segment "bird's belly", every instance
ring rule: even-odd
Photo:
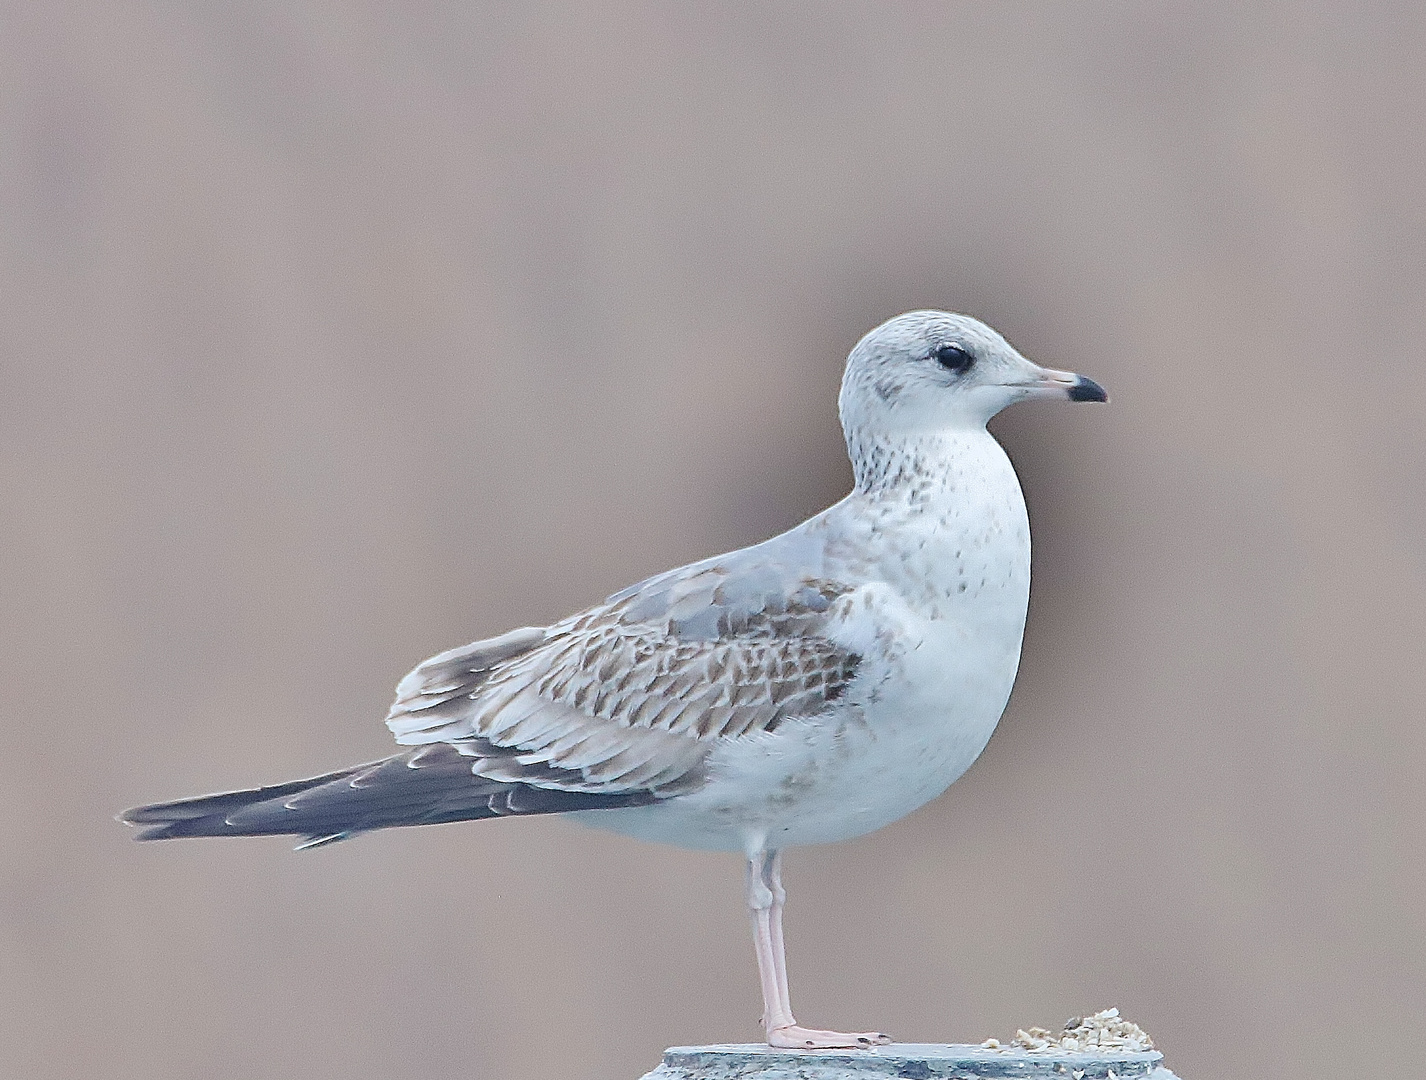
[[[586,823],[643,839],[694,848],[740,851],[832,842],[859,836],[894,822],[940,794],[972,764],[986,745],[1005,707],[1018,665],[1019,635],[1014,633],[1014,648],[992,647],[950,627],[938,627],[892,671],[868,674],[864,697],[818,718],[786,721],[773,732],[729,741],[710,756],[707,783],[697,791],[646,807],[589,811],[576,815]]]

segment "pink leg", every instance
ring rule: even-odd
[[[801,1049],[862,1048],[891,1042],[889,1037],[878,1032],[846,1033],[805,1028],[797,1024],[791,1010],[783,942],[782,917],[785,894],[781,882],[781,861],[779,852],[758,852],[748,860],[748,902],[752,919],[764,1005],[763,1023],[768,1044],[776,1047]]]

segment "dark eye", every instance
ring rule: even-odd
[[[963,347],[953,344],[943,344],[936,347],[932,353],[932,357],[945,368],[957,374],[963,374],[974,364],[974,357]]]

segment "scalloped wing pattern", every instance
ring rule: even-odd
[[[517,631],[432,657],[403,680],[387,723],[400,744],[450,743],[472,759],[473,774],[490,779],[584,792],[650,790],[666,796],[698,786],[704,759],[715,742],[772,730],[785,718],[815,716],[839,698],[857,672],[858,657],[823,637],[833,602],[847,587],[771,565],[735,572],[715,562],[649,580],[553,627]]]

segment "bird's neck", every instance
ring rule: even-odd
[[[856,429],[848,433],[848,447],[854,469],[856,494],[873,498],[890,498],[917,503],[954,484],[967,469],[978,469],[985,456],[1003,458],[1003,450],[983,426],[942,430],[870,434]]]
[[[892,439],[859,440],[853,443],[857,487],[843,504],[850,511],[839,516],[840,527],[856,541],[835,553],[848,561],[860,560],[857,571],[889,583],[911,609],[933,620],[954,616],[965,630],[997,634],[1018,647],[1028,597],[1030,569],[1030,536],[1025,504],[1013,466],[999,443],[982,426]],[[874,566],[865,566],[866,552],[874,552]]]

